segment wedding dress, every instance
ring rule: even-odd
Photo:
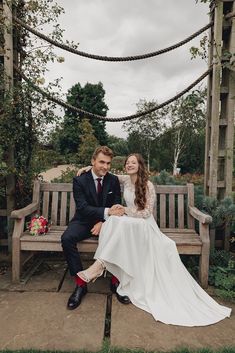
[[[135,195],[135,190],[129,176],[120,176],[120,182],[124,184],[124,198],[127,206],[126,211],[127,215],[121,217],[115,216],[110,216],[107,221],[103,223],[99,237],[99,244],[94,257],[104,260],[108,271],[118,278],[120,282],[117,292],[121,295],[127,295],[135,306],[152,314],[155,320],[168,324],[187,326],[204,326],[212,324],[230,316],[231,309],[220,305],[204,291],[189,273],[181,261],[175,242],[161,232],[152,214],[155,201],[155,192],[153,184],[149,181],[148,183],[147,202],[144,210],[138,211],[134,203]]]

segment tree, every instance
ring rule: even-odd
[[[149,171],[150,169],[150,159],[151,147],[153,142],[157,137],[161,135],[164,130],[165,126],[165,119],[167,115],[168,111],[167,107],[153,112],[139,118],[134,119],[125,123],[124,122],[124,127],[127,132],[131,135],[138,144],[139,148],[142,152],[147,160],[147,165]],[[143,112],[157,106],[157,102],[153,100],[149,102],[142,98],[137,104],[137,113]]]
[[[71,87],[68,92],[67,97],[67,102],[72,105],[89,112],[103,116],[106,116],[108,108],[104,101],[105,91],[101,82],[97,84],[86,83],[84,87],[83,87],[78,83]],[[69,109],[66,109],[63,121],[57,129],[57,136],[60,152],[65,154],[70,153],[76,153],[80,145],[82,133],[81,128],[82,119],[84,118],[84,114],[80,113],[79,114]],[[105,129],[105,121],[94,119],[87,118],[93,129],[95,138],[97,139],[100,145],[106,145],[108,140],[108,136]]]
[[[174,146],[173,159],[173,175],[176,175],[179,162],[183,152],[188,144],[194,136],[200,137],[205,127],[205,121],[206,117],[205,104],[206,90],[195,90],[190,94],[185,97],[180,98],[171,104],[169,113],[170,125],[169,129],[173,132],[173,141]]]
[[[95,149],[99,144],[98,141],[94,135],[94,131],[88,119],[84,118],[82,121],[81,126],[81,131],[82,135],[81,138],[81,142],[78,150],[77,157],[78,163],[82,164],[84,166],[90,165],[91,161],[91,157]]]
[[[13,161],[8,171],[9,174],[14,173],[16,180],[16,190],[17,206],[22,206],[31,199],[30,193],[32,185],[32,179],[40,172],[35,167],[34,161],[38,143],[44,137],[48,124],[53,125],[58,117],[54,112],[55,104],[49,101],[40,94],[35,91],[18,76],[15,75],[13,91],[5,92],[3,108],[1,112],[0,127],[0,144],[6,156],[9,149],[13,149]],[[19,58],[18,66],[33,82],[39,85],[44,85],[45,81],[44,77],[49,62],[57,61],[62,62],[62,58],[58,56],[54,50],[53,46],[38,38],[19,26],[15,26],[14,31],[15,47],[19,51],[15,57]],[[26,2],[22,0],[13,0],[15,16],[21,19],[30,26],[37,29],[42,32],[46,30],[47,34],[52,38],[62,42],[63,31],[58,24],[60,15],[63,13],[63,8],[59,6],[52,1],[42,0],[30,0]],[[42,88],[49,92],[54,89],[60,90],[59,80],[55,80]],[[71,43],[72,47],[77,47],[75,44]],[[3,73],[3,83],[5,78]]]
[[[114,155],[119,156],[127,156],[129,153],[128,142],[124,138],[120,138],[116,136],[112,135],[108,135],[108,145],[112,150],[114,154]]]

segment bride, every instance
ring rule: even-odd
[[[138,154],[130,154],[125,161],[125,170],[128,175],[118,175],[119,181],[124,187],[124,199],[127,206],[118,205],[112,206],[119,208],[123,216],[110,216],[107,221],[103,223],[99,237],[99,244],[94,257],[96,260],[87,270],[79,272],[78,276],[87,282],[94,280],[103,274],[105,268],[119,279],[120,283],[117,289],[118,294],[122,296],[128,296],[134,305],[152,314],[155,320],[168,324],[187,326],[204,326],[213,324],[231,315],[231,309],[220,305],[205,292],[187,271],[179,256],[175,242],[161,232],[152,214],[156,196],[153,184],[148,179],[148,174],[142,156]]]

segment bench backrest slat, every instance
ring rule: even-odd
[[[169,197],[169,227],[171,228],[175,228],[175,194],[170,194]]]
[[[194,204],[194,185],[190,183],[188,185],[188,206],[192,206],[193,208]],[[187,215],[188,221],[188,226],[189,228],[193,228],[194,230],[195,226],[195,220],[189,213],[188,211]]]
[[[58,191],[56,191],[52,193],[52,200],[51,217],[51,221],[52,225],[57,225],[58,209]]]
[[[178,227],[180,228],[184,228],[184,196],[183,194],[179,194],[178,197]]]
[[[68,193],[64,191],[61,194],[61,198],[60,215],[60,224],[61,226],[65,226],[67,222],[66,222],[67,206],[67,197]]]
[[[160,227],[162,228],[166,228],[166,195],[164,194],[160,194]]]
[[[49,196],[50,196],[48,191],[45,191],[43,194],[43,204],[42,215],[46,218],[48,218],[49,212]]]

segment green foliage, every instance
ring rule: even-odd
[[[55,178],[50,182],[55,183],[72,183],[73,179],[74,176],[75,178],[78,168],[79,170],[79,167],[75,168],[69,168],[69,167],[64,171],[62,171],[61,176],[57,178]]]
[[[91,162],[91,157],[95,148],[99,145],[98,141],[94,135],[94,131],[89,121],[89,120],[84,118],[82,121],[81,126],[81,140],[77,155],[77,162],[83,165],[89,165]]]
[[[181,184],[176,178],[171,175],[165,170],[161,171],[160,174],[152,177],[151,178],[152,182],[157,184],[160,185],[174,185]]]
[[[54,144],[61,154],[77,153],[80,146],[82,135],[82,122],[85,117],[83,113],[79,114],[71,110],[67,109],[65,111],[65,115],[62,122],[58,125],[53,134]],[[97,84],[86,83],[84,87],[83,87],[78,83],[71,87],[67,95],[67,103],[92,113],[97,114],[102,116],[106,116],[108,108],[104,101],[105,91],[101,82]],[[96,139],[100,145],[107,145],[108,137],[105,128],[105,122],[95,119],[91,119],[87,118],[92,127]]]
[[[54,125],[58,118],[54,111],[56,104],[49,101],[39,93],[35,91],[23,81],[15,81],[14,90],[5,91],[1,117],[0,122],[0,145],[6,155],[6,159],[8,163],[11,157],[11,168],[8,172],[16,174],[16,206],[20,207],[28,204],[31,199],[32,181],[38,173],[40,168],[36,162],[37,151],[41,141],[45,138],[48,125]],[[45,81],[44,77],[45,73],[48,69],[48,63],[56,61],[63,62],[62,58],[57,56],[53,46],[34,36],[22,28],[20,35],[13,36],[16,40],[15,46],[19,51],[20,62],[19,65],[21,70],[35,83],[39,85],[44,85]],[[16,16],[20,18],[30,26],[37,29],[42,32],[46,29],[49,36],[54,39],[62,42],[63,31],[59,25],[59,17],[63,12],[63,8],[51,0],[37,0],[24,2],[20,0],[14,1]],[[60,92],[59,78],[42,88],[48,92]],[[0,82],[6,82],[8,78],[3,72],[3,80]],[[15,154],[11,153],[7,158],[8,150],[13,150]],[[76,47],[75,43],[70,44]]]
[[[46,170],[61,164],[66,164],[66,160],[65,160],[64,156],[60,155],[57,151],[49,149],[38,149],[35,153],[35,155],[33,163],[33,167],[36,172],[37,169],[38,173],[39,173]]]
[[[227,268],[229,266],[230,262],[232,259],[232,255],[228,252],[224,250],[212,250],[210,254],[210,266],[214,266],[223,267]]]
[[[124,169],[124,164],[126,157],[120,156],[115,156],[112,160],[111,171],[112,173],[117,174],[123,173]]]
[[[208,39],[208,35],[206,34],[201,38],[200,43],[200,48],[192,46],[190,49],[191,59],[195,59],[195,58],[199,57],[207,62],[208,52],[208,44],[209,46]],[[202,2],[206,2],[208,0],[206,0]]]
[[[7,165],[4,160],[3,154],[3,150],[1,146],[0,147],[0,177],[6,176],[7,174]]]
[[[214,227],[230,225],[235,221],[235,205],[233,200],[231,197],[227,197],[220,201],[215,198],[206,196],[203,201],[203,210],[212,216],[213,220],[213,225]]]
[[[112,150],[114,154],[114,155],[119,156],[126,156],[129,154],[128,141],[123,138],[120,138],[113,135],[108,135],[108,144],[107,144]]]
[[[168,112],[168,106],[163,108],[152,112],[147,114],[143,117],[140,117],[124,123],[124,129],[131,135],[135,137],[138,141],[139,149],[141,149],[143,156],[147,161],[148,170],[150,166],[151,152],[151,147],[153,142],[157,137],[161,135],[165,127],[165,118]],[[136,104],[137,108],[137,113],[143,112],[151,109],[157,106],[157,102],[153,100],[148,102],[144,99],[140,99],[138,103]]]
[[[169,105],[166,110],[160,110],[149,116],[126,123],[125,127],[128,133],[127,141],[129,153],[136,152],[142,153],[147,162],[149,157],[150,169],[157,171],[164,170],[171,171],[181,167],[181,173],[202,173],[204,168],[204,150],[205,128],[205,112],[206,92],[204,88],[200,88],[195,90]],[[152,102],[140,101],[140,112],[157,105],[157,102]]]
[[[235,300],[235,259],[230,253],[223,250],[213,250],[210,255],[209,281],[209,284],[214,286],[216,289],[215,293],[220,297],[226,299]]]

